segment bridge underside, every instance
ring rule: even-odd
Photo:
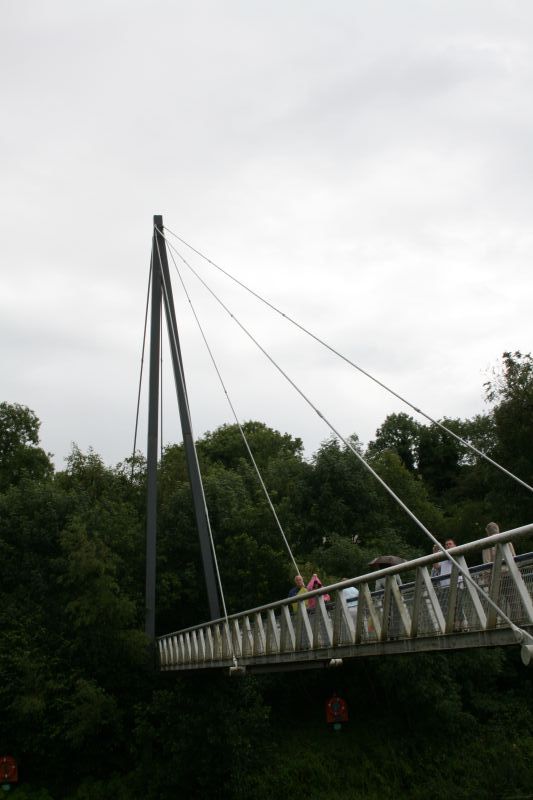
[[[354,645],[343,645],[315,650],[238,658],[238,665],[253,673],[327,668],[339,666],[342,662],[363,657],[370,657],[428,652],[445,652],[488,647],[518,645],[516,637],[510,628],[500,628],[489,631],[468,631],[432,637],[422,637],[414,639],[401,639]],[[184,671],[215,668],[228,669],[234,667],[231,657],[217,661],[201,662],[186,665],[170,664],[162,667],[162,671]],[[533,636],[533,625],[527,625],[522,627]]]

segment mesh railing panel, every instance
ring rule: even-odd
[[[439,607],[448,632],[455,632],[483,630],[491,609],[487,599],[490,591],[504,613],[518,624],[532,624],[528,612],[511,572],[503,563],[496,592],[492,586],[493,564],[479,565],[470,569],[471,578],[483,591],[472,596],[473,591],[460,576],[456,592],[450,586],[442,585],[442,577],[435,577],[430,580],[438,606],[435,610],[426,585],[419,596],[415,621],[415,582],[399,586],[401,599],[410,621],[414,622],[417,637],[430,637],[442,634],[438,618]],[[353,635],[342,613],[336,621],[335,601],[326,605],[331,632],[318,609],[304,609],[305,616],[300,619],[301,609],[291,610],[290,617],[295,637],[295,652],[331,647],[330,635],[332,631],[337,645],[353,645]],[[204,661],[204,646],[198,632],[193,630],[169,635],[168,639],[160,641],[161,662],[164,669]],[[242,656],[246,657],[266,655],[266,641],[269,629],[268,610],[239,616],[239,628],[232,627],[233,645],[238,650],[238,639],[242,640]],[[223,623],[215,623],[205,627],[205,661],[215,663],[228,657],[230,649]],[[348,613],[356,630],[358,612],[363,614],[359,631],[359,641],[363,644],[375,642],[378,638],[371,613],[363,594],[363,584],[359,584],[360,592],[358,600],[348,606]],[[405,629],[400,611],[392,594],[385,622],[386,641],[408,638],[412,632]],[[515,560],[523,582],[521,591],[533,596],[533,554],[529,553]],[[380,589],[370,593],[374,612],[379,624],[383,626],[385,591]],[[276,609],[275,624],[282,652],[292,651],[291,636],[282,637],[280,612]],[[449,604],[455,593],[455,605],[451,627],[449,623]],[[276,637],[270,632],[270,654],[277,652]],[[496,615],[496,627],[507,626],[506,622],[501,615]],[[214,653],[210,654],[208,631],[212,633]],[[477,609],[481,606],[481,619]]]

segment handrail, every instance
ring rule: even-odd
[[[297,603],[307,602],[310,598],[332,593],[352,586],[356,587],[360,584],[367,584],[380,578],[411,571],[420,567],[425,567],[444,560],[442,552],[429,554],[394,566],[388,567],[313,590],[237,613],[228,615],[227,620],[235,620],[243,617],[277,609]],[[451,548],[447,551],[452,557],[462,556],[468,553],[488,548],[499,543],[505,543],[511,540],[524,537],[533,533],[533,523],[529,524]],[[222,617],[218,619],[204,622],[197,625],[171,632],[156,638],[158,641],[177,634],[185,634],[222,623],[226,623],[226,618]]]
[[[523,664],[533,663],[533,552],[516,557],[509,543],[533,532],[531,524],[422,557],[267,604],[221,619],[167,634],[157,640],[161,670],[182,670],[229,667],[230,674],[241,674],[246,670],[298,669],[339,664],[342,660],[367,656],[502,645],[520,645]],[[468,568],[464,554],[485,550],[493,544],[495,548],[494,561]],[[446,558],[448,569],[437,576],[431,576],[428,567]],[[343,591],[350,586],[358,586],[358,600],[350,604]],[[372,591],[372,582],[381,579],[385,589]],[[308,603],[314,596],[318,602],[309,610]],[[406,582],[394,580],[400,574],[410,579]],[[331,593],[332,602],[324,602],[325,593]]]

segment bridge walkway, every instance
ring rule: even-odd
[[[162,636],[157,639],[160,668],[166,672],[215,668],[261,671],[300,669],[334,665],[345,659],[416,652],[443,651],[501,645],[522,644],[522,660],[527,664],[533,657],[533,551],[513,558],[510,542],[519,547],[521,540],[533,534],[533,523],[519,528],[456,547],[449,551],[459,565],[467,570],[478,588],[471,585],[454,565],[446,578],[431,576],[431,566],[442,559],[442,553],[433,554],[276,602]],[[343,591],[353,585],[359,592],[357,603],[349,605]],[[495,546],[494,563],[482,564],[482,550]],[[309,612],[306,601],[316,596],[316,607]],[[467,568],[466,557],[478,565]],[[324,594],[330,594],[331,602],[324,602]],[[375,590],[376,580],[385,587]]]

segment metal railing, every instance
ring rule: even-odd
[[[522,527],[456,547],[449,551],[465,575],[454,564],[446,577],[430,576],[431,566],[444,559],[441,553],[433,554],[253,609],[159,637],[157,643],[161,670],[187,670],[214,667],[273,669],[328,665],[344,658],[405,652],[453,649],[523,643],[523,661],[528,664],[533,650],[533,552],[514,557],[509,545],[533,534],[533,523]],[[482,561],[482,550],[495,546],[494,562],[467,568],[466,557],[477,554]],[[357,602],[347,601],[343,589],[354,586],[358,591]],[[377,591],[371,587],[377,580],[385,586]],[[308,608],[308,601],[314,597],[317,602],[312,610]],[[324,594],[330,594],[331,602],[324,603]]]

